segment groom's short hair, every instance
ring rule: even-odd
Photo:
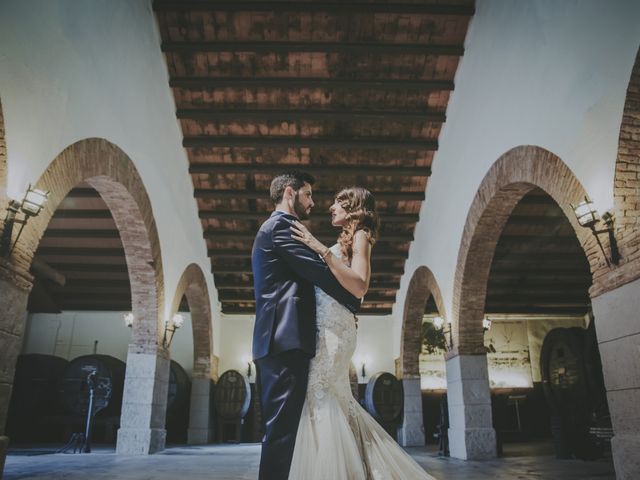
[[[283,198],[284,191],[289,185],[296,191],[303,187],[304,183],[314,184],[315,178],[310,174],[296,170],[282,172],[272,180],[270,188],[270,195],[271,199],[275,205],[281,202]]]

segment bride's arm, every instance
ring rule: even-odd
[[[305,226],[298,222],[294,222],[293,232],[292,237],[304,243],[319,254],[325,261],[340,284],[353,295],[358,298],[362,298],[368,290],[370,278],[370,263],[371,245],[369,241],[368,234],[364,231],[360,230],[355,233],[353,244],[353,254],[350,268],[341,260],[333,255],[328,247],[325,246],[309,233]]]

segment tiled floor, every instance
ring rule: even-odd
[[[92,454],[61,454],[25,455],[26,451],[10,453],[5,466],[4,480],[52,479],[59,480],[111,479],[128,480],[227,480],[256,479],[260,447],[254,444],[218,445],[183,447],[172,447],[159,454],[142,457],[128,457],[116,456],[112,448],[95,448]],[[505,445],[505,456],[499,459],[487,461],[463,461],[447,458],[438,457],[433,448],[412,448],[407,450],[429,473],[439,480],[510,480],[523,479],[602,480],[615,479],[611,462],[606,460],[587,462],[576,460],[558,460],[554,458],[548,444]]]

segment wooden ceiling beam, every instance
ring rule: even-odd
[[[348,41],[342,42],[302,41],[166,41],[161,44],[162,52],[173,53],[225,52],[236,53],[246,53],[250,52],[262,54],[311,53],[380,55],[382,54],[403,55],[464,56],[464,46],[456,44],[447,45],[437,44],[369,42]]]
[[[358,15],[385,14],[442,16],[457,16],[468,17],[474,15],[475,11],[473,4],[407,3],[370,2],[364,3],[360,1],[325,1],[321,2],[293,1],[219,1],[214,2],[198,0],[155,0],[152,5],[155,12],[224,12],[305,13],[315,13],[320,12],[338,15],[351,14]]]
[[[303,77],[255,77],[172,77],[169,81],[170,87],[187,89],[208,90],[232,88],[243,89],[273,88],[284,89],[323,89],[327,90],[336,89],[366,90],[367,89],[404,91],[408,90],[431,91],[454,91],[454,80],[425,80],[387,79],[359,79],[335,78]]]
[[[189,174],[271,174],[278,175],[288,168],[301,170],[312,175],[369,176],[402,177],[428,177],[432,174],[430,166],[413,166],[391,165],[387,166],[369,165],[297,165],[270,164],[226,163],[202,163],[189,165]]]
[[[59,209],[54,212],[53,219],[111,219],[113,214],[108,210],[86,209]]]
[[[222,304],[222,314],[238,314],[255,315],[255,308],[238,307],[233,305],[228,305]],[[379,315],[389,315],[393,312],[391,308],[361,308],[357,315],[359,316],[364,315],[378,316]]]
[[[81,247],[83,248],[75,247],[39,247],[36,253],[39,256],[77,256],[100,257],[125,257],[125,253],[123,248],[95,248]]]
[[[128,273],[128,269],[126,264],[105,264],[83,263],[50,263],[51,266],[67,274],[74,272],[93,272],[116,273]]]
[[[335,149],[378,149],[421,150],[436,151],[438,147],[438,140],[412,137],[408,138],[362,137],[357,138],[326,137],[320,138],[314,137],[270,135],[257,136],[243,135],[202,135],[200,136],[185,136],[182,143],[184,148],[205,148],[228,147],[251,148],[312,148]]]
[[[204,238],[209,240],[230,241],[228,240],[247,241],[254,241],[257,232],[236,231],[206,230],[202,233]],[[409,242],[413,241],[413,234],[409,233],[392,233],[379,234],[378,242],[387,242],[391,241],[396,242]],[[317,238],[323,242],[335,242],[337,235],[337,231],[320,231],[315,233],[316,238]]]
[[[270,216],[272,212],[250,212],[244,211],[240,212],[227,210],[223,211],[207,210],[199,210],[199,219],[233,220],[248,221],[264,221]],[[416,223],[419,219],[419,214],[415,213],[388,213],[380,212],[381,223]],[[310,219],[314,221],[319,221],[323,220],[328,223],[331,219],[327,213],[312,213]]]
[[[105,239],[120,238],[120,232],[116,229],[70,229],[54,228],[50,227],[45,231],[44,238],[90,238]]]
[[[178,109],[176,113],[177,119],[187,119],[203,121],[289,121],[343,121],[347,122],[358,121],[403,121],[444,123],[447,115],[443,112],[431,111],[415,111],[353,110],[340,109],[288,110],[264,109],[199,109]]]
[[[268,192],[262,191],[237,190],[227,189],[207,189],[195,188],[193,197],[203,199],[244,199],[249,200],[264,199],[268,199]],[[374,198],[379,201],[423,201],[425,197],[424,191],[373,191]],[[314,200],[332,200],[336,193],[332,191],[313,191]]]
[[[231,249],[227,249],[209,248],[207,251],[209,257],[216,257],[226,259],[249,259],[251,256],[251,252],[247,250]],[[372,259],[375,263],[376,260],[405,260],[408,256],[408,251],[372,250]]]

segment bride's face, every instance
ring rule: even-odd
[[[330,208],[332,224],[334,226],[343,226],[347,219],[347,213],[340,203],[336,200]]]

